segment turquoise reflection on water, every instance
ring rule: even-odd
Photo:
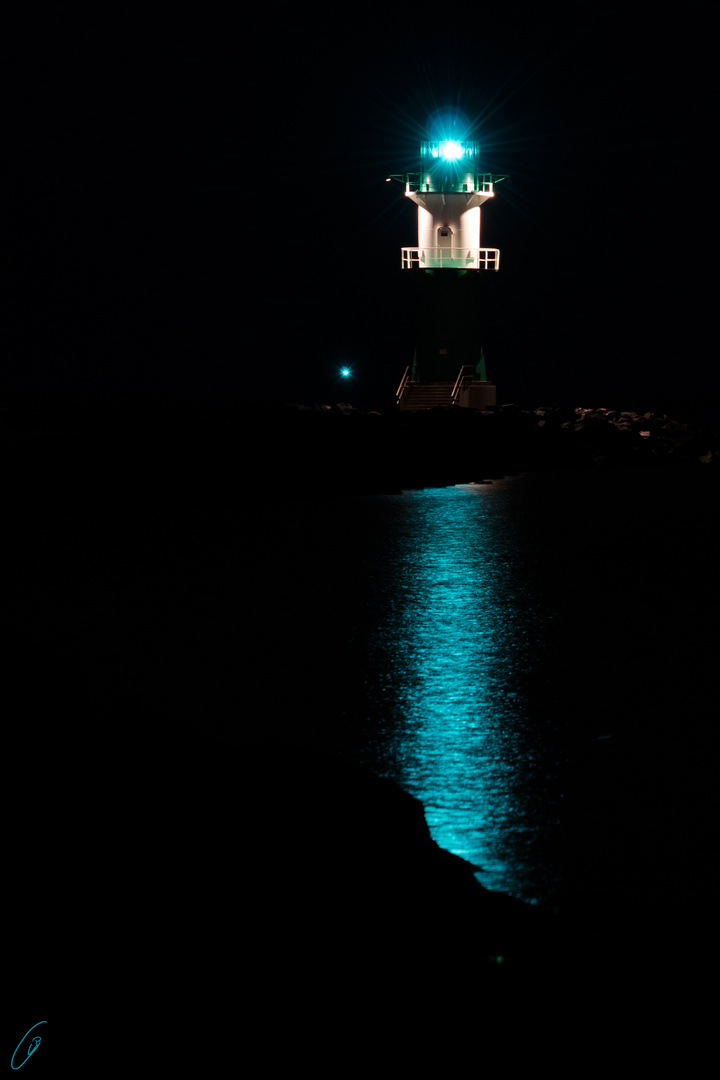
[[[398,501],[395,525],[383,548],[393,597],[384,605],[371,647],[376,668],[382,672],[374,691],[377,707],[386,713],[396,782],[422,801],[431,833],[437,844],[474,864],[481,884],[533,900],[538,881],[532,853],[557,822],[556,800],[545,789],[557,764],[549,760],[543,722],[531,715],[526,689],[528,676],[541,665],[544,637],[552,613],[534,588],[527,572],[528,538],[515,535],[518,518],[505,513],[512,480],[489,486],[468,485],[408,492],[388,497]]]

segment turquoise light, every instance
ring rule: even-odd
[[[341,369],[341,375],[344,377],[349,377],[350,373],[350,369],[346,367],[345,367]]]
[[[473,863],[482,886],[531,899],[525,891],[533,876],[533,852],[545,830],[555,827],[557,810],[549,797],[557,764],[548,762],[543,727],[534,723],[525,698],[527,683],[536,665],[549,614],[525,582],[521,558],[522,538],[506,531],[506,503],[518,496],[509,482],[498,482],[489,487],[472,485],[409,491],[390,498],[396,507],[399,528],[382,554],[387,573],[394,583],[391,603],[381,608],[372,640],[370,666],[381,674],[371,694],[375,705],[388,719],[388,755],[394,780],[422,802],[431,836],[440,847]],[[547,791],[548,818],[541,822],[536,809],[540,791]]]
[[[460,142],[450,141],[442,144],[440,149],[443,159],[448,160],[457,160],[463,156],[464,152],[464,147]]]
[[[473,159],[473,163],[479,158],[479,144],[471,140],[451,140],[445,139],[438,141],[426,141],[420,144],[420,153],[422,158],[430,157],[448,162],[459,162],[463,159]]]

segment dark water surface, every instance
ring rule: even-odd
[[[550,902],[566,889],[586,889],[645,900],[681,900],[688,892],[709,903],[710,795],[714,782],[707,756],[714,727],[714,603],[717,598],[713,488],[692,474],[597,472],[579,475],[525,475],[484,485],[408,491],[293,512],[293,539],[275,549],[278,568],[272,592],[294,598],[289,606],[277,603],[278,618],[289,618],[295,689],[317,722],[329,706],[333,722],[323,729],[323,744],[392,778],[422,801],[433,837],[443,846],[473,863],[482,884],[532,901]]]
[[[717,483],[709,472],[602,471],[518,476],[488,483],[299,504],[285,499],[281,477],[265,503],[227,507],[126,512],[16,535],[10,616],[23,637],[64,660],[118,745],[139,743],[146,733],[190,726],[264,755],[271,776],[273,745],[295,745],[306,751],[359,762],[391,778],[422,801],[431,833],[440,845],[472,862],[483,886],[549,905],[568,890],[590,890],[619,898],[709,905],[714,850],[712,802],[718,578],[714,517]],[[322,843],[323,822],[301,822]]]

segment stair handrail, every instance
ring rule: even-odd
[[[397,404],[400,404],[403,394],[409,380],[410,364],[406,368],[403,376],[396,392]]]
[[[456,404],[457,397],[462,384],[466,378],[470,377],[463,374],[468,370],[474,374],[474,369],[473,365],[463,365],[460,370],[453,389],[451,397],[451,404]]]

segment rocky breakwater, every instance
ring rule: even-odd
[[[559,449],[564,439],[571,438],[576,459],[584,465],[605,466],[678,464],[707,465],[720,462],[720,433],[675,420],[664,413],[621,411],[602,408],[594,409],[578,407],[571,409],[552,406],[535,408],[531,414],[526,411],[540,453],[539,462],[548,452],[551,460],[554,454],[553,442]],[[562,452],[558,457],[558,463],[562,466]]]
[[[262,441],[276,449],[268,460],[281,464],[286,491],[355,489],[372,491],[476,482],[523,471],[676,466],[687,467],[716,466],[720,461],[720,434],[672,419],[666,415],[552,405],[529,409],[510,404],[479,411],[450,407],[417,412],[360,413],[349,406],[291,406],[267,414],[262,420]]]
[[[148,412],[39,416],[8,415],[3,423],[7,468],[6,499],[18,518],[85,515],[107,507],[235,503],[239,499],[331,497],[337,494],[367,493],[478,482],[523,471],[670,466],[707,469],[720,463],[720,437],[717,432],[673,420],[662,414],[551,406],[528,409],[509,404],[480,411],[450,407],[418,412],[362,412],[343,404],[336,406],[287,406],[153,414]]]

